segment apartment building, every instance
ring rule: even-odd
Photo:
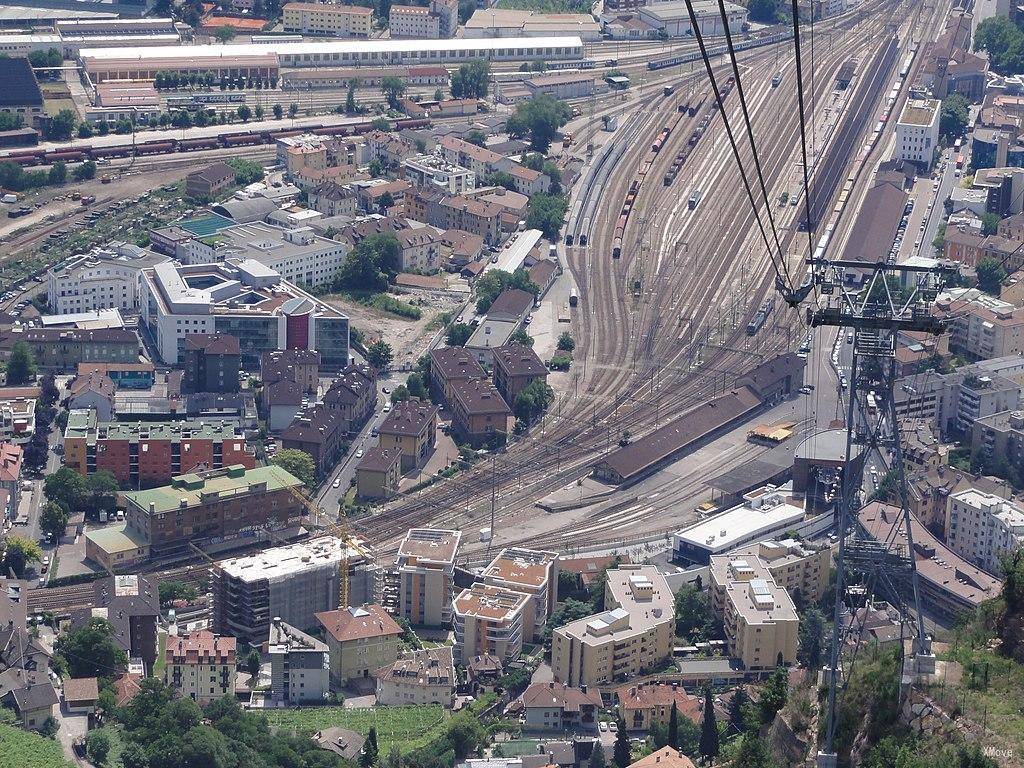
[[[474,171],[480,180],[490,174],[505,173],[512,177],[515,192],[528,196],[549,192],[552,179],[545,174],[527,167],[499,153],[485,147],[481,147],[454,136],[444,136],[439,143],[439,151],[446,160]]]
[[[936,314],[948,320],[950,352],[974,361],[1024,354],[1024,310],[1010,303],[983,293],[975,289],[956,289],[939,297],[935,305]]]
[[[441,347],[430,350],[430,382],[431,392],[434,398],[442,398],[444,402],[449,403],[452,397],[453,386],[456,382],[485,379],[486,374],[474,355],[460,347]]]
[[[37,397],[32,397],[20,395],[14,396],[0,396],[0,440],[12,442],[24,443],[30,440],[35,431],[35,416]]]
[[[515,344],[493,349],[493,383],[505,402],[512,406],[520,392],[536,380],[546,381],[548,372],[547,368],[532,348],[519,344]]]
[[[588,690],[587,686],[576,688],[552,681],[532,683],[521,695],[520,700],[524,712],[526,729],[532,731],[563,731],[573,728],[591,729],[596,728],[598,715],[603,707],[601,693],[596,690]]]
[[[283,380],[296,382],[304,394],[317,394],[319,386],[319,371],[321,360],[319,351],[304,349],[286,349],[284,350],[273,350],[262,355],[260,365],[260,378],[265,386]]]
[[[240,391],[239,377],[241,353],[238,337],[227,334],[195,334],[185,337],[184,354],[184,374],[182,384],[182,391],[188,393],[204,392],[223,393],[232,393]]]
[[[129,659],[141,660],[147,670],[152,671],[158,652],[158,620],[160,616],[160,600],[156,582],[140,575],[117,575],[97,580],[93,585],[92,607],[72,612],[72,628],[83,626],[92,618],[99,617],[108,621],[113,629],[112,639]]]
[[[118,422],[100,423],[93,411],[75,410],[70,412],[64,436],[64,464],[85,476],[99,470],[109,470],[123,487],[137,487],[141,484],[167,483],[174,477],[190,471],[201,465],[215,470],[238,465],[246,469],[255,468],[255,453],[247,444],[242,430],[234,424],[213,420],[182,420],[170,422]]]
[[[258,368],[262,354],[281,349],[318,350],[323,368],[338,370],[350,364],[348,317],[286,280],[274,269],[253,258],[232,259],[223,263],[182,265],[166,262],[142,272],[142,323],[153,337],[159,355],[164,362],[174,365],[183,358],[185,337],[199,333],[226,333],[239,339],[243,368]],[[348,245],[334,243],[330,248],[299,249],[304,255],[288,269],[305,284],[316,285],[333,278],[336,268],[331,266],[331,259],[340,260]],[[257,240],[245,245],[249,251],[263,247],[287,260],[288,247],[278,251],[273,243]],[[301,240],[306,236],[294,233]]]
[[[290,625],[276,617],[271,624],[267,648],[271,663],[271,698],[285,706],[306,703],[321,703],[330,693],[329,680],[330,659],[327,644]]]
[[[233,696],[235,691],[237,640],[232,637],[217,636],[207,630],[202,630],[186,635],[168,637],[165,654],[164,683],[174,690],[176,694],[204,706],[224,696]]]
[[[317,613],[338,610],[341,593],[341,567],[343,560],[347,567],[349,605],[361,605],[374,599],[377,570],[364,546],[358,541],[346,545],[335,536],[322,536],[271,548],[252,554],[219,561],[218,567],[212,570],[212,625],[215,631],[234,636],[253,644],[263,642],[274,618],[279,618],[291,626],[306,631],[318,627]]]
[[[450,389],[452,397],[448,404],[452,415],[452,432],[459,440],[475,447],[481,447],[496,439],[503,444],[509,429],[509,422],[512,412],[493,384],[488,379],[466,379],[452,383]]]
[[[359,6],[297,2],[290,2],[283,6],[283,25],[285,32],[298,33],[305,35],[320,35],[341,38],[368,38],[372,29],[372,8]]]
[[[664,576],[654,566],[624,565],[607,572],[604,612],[577,620],[555,630],[552,639],[552,672],[555,680],[572,686],[608,684],[634,677],[659,664],[671,654],[674,631],[674,596]]]
[[[332,611],[317,613],[316,618],[324,631],[330,653],[330,664],[332,689],[339,690],[345,687],[349,681],[364,679],[374,676],[378,669],[395,661],[399,653],[399,639],[403,630],[380,605],[367,604],[360,606],[351,606]]]
[[[896,125],[896,147],[893,158],[914,162],[926,168],[930,168],[938,144],[939,132],[940,102],[934,99],[915,99],[911,98],[905,105]]]
[[[477,176],[474,171],[450,162],[441,156],[421,154],[403,160],[401,165],[403,177],[416,186],[432,185],[451,195],[460,195],[475,189],[477,185]],[[391,6],[393,15],[399,6]],[[415,10],[425,10],[417,6]]]
[[[323,403],[328,409],[336,412],[349,423],[351,429],[359,428],[372,416],[376,408],[378,397],[375,372],[369,366],[352,364],[340,372],[323,396]]]
[[[440,30],[440,16],[432,11],[430,7],[416,6],[392,5],[389,14],[389,30],[392,38],[437,39],[441,37]]]
[[[405,652],[395,661],[376,670],[376,701],[378,705],[391,706],[406,706],[440,704],[448,710],[452,707],[457,679],[451,646]]]
[[[392,410],[379,427],[379,447],[385,450],[395,450],[401,454],[402,471],[406,472],[421,466],[426,462],[433,450],[436,442],[437,406],[427,401],[422,401],[417,398],[411,398],[394,405]]]
[[[487,245],[497,244],[502,239],[502,215],[504,210],[501,206],[462,195],[449,195],[438,189],[431,187],[418,187],[410,190],[405,196],[405,214],[411,218],[444,230],[456,229],[466,231],[481,237]]]
[[[952,495],[948,498],[946,525],[947,546],[967,561],[993,574],[1001,574],[1000,557],[1019,549],[1024,541],[1024,508],[1015,502],[971,488]]]
[[[231,166],[224,162],[218,162],[200,170],[189,173],[186,177],[186,196],[200,200],[213,200],[223,191],[234,184],[236,179],[236,171]]]
[[[688,694],[682,684],[675,682],[652,682],[622,686],[614,691],[614,697],[618,704],[620,716],[630,731],[648,731],[655,726],[668,727],[674,705],[679,716],[688,718],[697,725],[702,721],[702,699]]]
[[[310,454],[314,460],[318,478],[322,478],[335,466],[345,447],[345,442],[351,424],[338,413],[320,402],[297,413],[296,417],[281,433],[282,447],[286,449],[298,449]]]
[[[29,347],[40,370],[54,373],[75,371],[80,363],[135,363],[139,362],[140,342],[135,332],[122,328],[82,329],[40,328],[30,328],[10,336],[12,341],[24,341]]]
[[[47,301],[54,313],[61,314],[79,313],[106,309],[116,309],[127,312],[138,312],[140,308],[138,284],[141,270],[166,260],[168,256],[125,242],[113,241],[103,246],[94,248],[87,253],[70,257],[47,270]]]
[[[798,594],[804,603],[816,602],[823,596],[827,587],[831,562],[831,551],[830,547],[791,539],[780,539],[763,541],[752,547],[741,548],[730,553],[732,557],[755,557],[764,562],[778,586],[782,587],[795,600]]]
[[[504,588],[475,582],[471,588],[465,589],[455,598],[452,608],[455,633],[454,655],[456,662],[460,664],[477,655],[490,654],[501,660],[505,666],[518,659],[521,654],[524,640],[524,626],[529,624],[528,614],[532,611],[530,595]]]
[[[356,478],[357,496],[361,499],[388,499],[397,494],[402,473],[401,466],[402,453],[395,449],[382,449],[377,445],[366,450],[365,454],[356,467]]]
[[[358,198],[355,192],[349,188],[333,181],[329,181],[309,191],[307,203],[310,209],[321,213],[328,217],[341,216],[348,216],[355,217],[358,207]]]
[[[20,496],[20,486],[24,452],[22,447],[11,442],[0,442],[0,522],[8,518],[14,517],[18,507]],[[6,493],[6,498],[3,497],[2,493]]]
[[[524,618],[524,636],[527,642],[540,640],[545,625],[557,602],[558,568],[558,553],[509,546],[502,550],[479,576],[484,584],[500,587],[530,595],[530,609]]]
[[[798,619],[795,607],[789,594],[777,584],[768,567],[759,557],[742,557],[730,555],[712,555],[710,566],[712,609],[723,621],[729,656],[739,659],[748,671],[770,670],[780,665],[790,665],[796,662]]]
[[[1008,464],[1019,471],[1024,468],[1024,411],[1013,410],[1000,412],[977,419],[973,425],[971,447],[973,456],[980,456],[988,462],[994,462],[999,459],[1005,459]]]
[[[424,528],[415,528],[409,530],[400,545],[396,565],[398,581],[397,598],[397,615],[405,618],[410,624],[435,627],[451,624],[455,561],[461,540],[461,531]]]

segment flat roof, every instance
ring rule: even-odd
[[[426,528],[415,528],[408,531],[399,548],[399,556],[414,558],[418,561],[434,562],[445,564],[453,563],[461,540],[462,531]]]
[[[500,552],[484,571],[482,576],[485,580],[490,578],[511,584],[540,588],[548,582],[550,565],[558,559],[558,553],[523,548],[509,547]]]
[[[149,543],[144,536],[140,533],[128,528],[127,522],[122,522],[115,525],[89,531],[85,535],[87,539],[91,541],[108,554],[113,553],[130,551],[146,547]]]
[[[712,577],[715,583],[725,587],[726,595],[737,613],[750,625],[770,624],[781,621],[797,622],[798,618],[794,604],[787,591],[777,584],[766,563],[757,555],[712,555],[710,566]]]
[[[301,573],[325,567],[336,568],[341,561],[343,550],[347,548],[347,553],[350,563],[357,558],[362,559],[362,553],[354,547],[345,548],[341,540],[333,536],[323,536],[283,546],[267,549],[248,556],[238,557],[219,561],[218,565],[227,575],[245,582],[254,582],[262,580],[275,581]]]
[[[266,483],[266,492],[301,486],[302,482],[279,466],[269,465],[247,470],[238,465],[223,469],[200,473],[190,473],[173,478],[172,484],[145,490],[125,493],[124,499],[147,513],[151,512],[157,514],[169,512],[179,508],[183,502],[189,507],[201,506],[208,503],[251,493],[253,485]]]
[[[127,60],[140,61],[151,59],[184,59],[188,60],[218,58],[230,60],[245,57],[265,58],[269,55],[288,56],[338,54],[364,54],[420,53],[431,50],[466,51],[490,51],[507,49],[554,48],[583,48],[583,42],[579,36],[555,36],[517,39],[480,39],[456,38],[441,40],[393,39],[292,42],[278,42],[255,44],[229,44],[189,45],[170,47],[137,47],[85,48],[80,51],[80,58],[98,62]]]
[[[928,126],[937,119],[937,115],[940,105],[939,101],[932,99],[913,99],[907,101],[898,122],[902,124],[921,126]]]
[[[790,501],[788,497],[789,489],[777,489],[770,486],[746,495],[744,503],[679,531],[675,535],[676,540],[714,553],[726,551],[755,539],[770,538],[772,533],[803,520],[804,510]]]
[[[490,621],[502,621],[509,620],[522,610],[530,597],[526,594],[497,586],[475,583],[471,588],[463,590],[453,601],[453,609],[459,616],[469,616]]]

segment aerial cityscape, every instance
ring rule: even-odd
[[[409,0],[9,0],[0,14],[0,768],[1024,768],[1024,5],[994,0]]]

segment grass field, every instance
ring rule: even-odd
[[[57,741],[4,724],[0,724],[0,768],[71,768],[71,764],[65,759],[60,745]]]
[[[386,755],[392,744],[396,744],[402,752],[408,752],[428,742],[436,736],[446,716],[440,704],[408,707],[384,707],[372,709],[347,709],[340,707],[316,707],[266,712],[268,719],[273,726],[291,730],[307,735],[329,727],[344,727],[366,735],[371,727],[376,727],[380,754]]]

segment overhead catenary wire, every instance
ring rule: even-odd
[[[735,83],[747,134],[750,144],[755,168],[778,258],[781,264],[788,290],[792,291],[794,287],[779,238],[763,174],[758,151],[753,132],[752,126],[728,21],[724,0],[717,0],[726,40],[726,44],[734,76]]]
[[[800,131],[805,211],[808,246],[808,259],[812,259],[814,254],[814,247],[811,220],[812,216],[807,149],[806,126],[800,39],[799,0],[792,0],[796,74],[797,78],[797,89]]]
[[[784,282],[783,273],[775,259],[773,250],[763,223],[745,170],[740,155],[738,145],[726,111],[724,103],[703,38],[693,6],[693,0],[685,0],[691,24],[709,79],[726,131],[727,137],[742,180],[745,191],[773,268],[779,280]]]

